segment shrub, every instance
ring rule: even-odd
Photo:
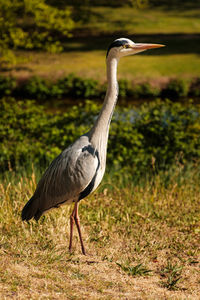
[[[188,95],[189,88],[189,84],[185,81],[182,79],[171,79],[167,85],[166,88],[163,89],[161,93],[161,97],[164,98],[169,98],[171,99],[185,97]]]
[[[74,98],[84,98],[84,99],[97,97],[99,94],[98,86],[98,82],[96,80],[90,79],[83,79],[79,77],[77,77],[73,74],[69,74],[69,75],[63,78],[58,80],[51,88],[51,96],[54,97],[59,98],[68,96]]]
[[[72,96],[74,96],[78,98],[80,97],[87,98],[92,98],[98,95],[97,93],[97,89],[98,83],[96,80],[90,79],[83,79],[79,77],[74,77],[73,83]]]
[[[65,77],[58,80],[56,86],[57,84],[58,90],[59,88],[62,92],[62,96],[70,96],[68,95],[72,96],[72,91],[74,87],[74,77],[76,77],[72,74],[69,74],[69,75]]]
[[[195,97],[200,97],[200,77],[198,78],[197,78],[191,83],[189,95]]]
[[[18,89],[18,96],[25,98],[40,100],[47,100],[50,95],[50,88],[48,83],[45,79],[35,76],[24,82],[24,84],[20,87]]]
[[[132,93],[133,97],[137,98],[141,98],[145,97],[146,98],[150,98],[157,97],[159,94],[160,90],[158,88],[154,87],[147,82],[145,82],[143,83],[137,84],[133,86],[132,91]]]
[[[164,169],[175,163],[177,160],[183,162],[190,161],[197,158],[200,158],[200,136],[199,132],[200,128],[200,115],[198,109],[191,104],[184,107],[178,103],[174,104],[168,101],[164,103],[160,101],[156,101],[143,105],[136,111],[121,111],[120,115],[125,114],[122,118],[114,119],[111,125],[111,130],[109,142],[110,150],[108,154],[108,158],[121,168],[125,168],[129,167],[135,174],[143,172],[148,172],[152,166],[152,159],[153,159],[155,169]]]
[[[157,101],[158,102],[143,105],[140,111],[140,116],[137,123],[135,125],[139,132],[144,137],[143,144],[147,157],[149,157],[149,164],[151,158],[154,157],[158,168],[163,168],[174,163],[177,159],[182,162],[189,161],[200,157],[200,136],[199,132],[200,126],[200,112],[194,105],[190,104],[184,106],[179,103],[172,103],[168,101],[164,103]]]
[[[136,110],[121,108],[116,110],[111,125],[108,146],[108,155],[107,160],[108,168],[115,166],[120,171],[127,170],[136,176],[147,173],[153,169],[155,170],[168,168],[178,160],[182,163],[200,158],[200,114],[199,110],[195,105],[189,104],[186,106],[176,103],[156,101],[142,106]],[[18,165],[24,165],[31,162],[40,164],[43,167],[78,137],[89,130],[93,124],[100,107],[90,101],[86,101],[86,105],[81,105],[73,106],[68,112],[62,113],[46,113],[42,106],[30,101],[23,102],[21,101],[16,102],[12,99],[5,99],[0,104],[0,116],[1,120],[0,127],[0,167],[2,170],[8,168],[9,162],[13,168]]]
[[[45,0],[32,0],[30,1],[20,0],[0,0],[0,31],[1,35],[0,44],[0,50],[1,54],[0,59],[0,64],[6,65],[16,63],[16,59],[13,50],[21,48],[28,49],[34,49],[32,48],[43,49],[52,52],[59,52],[64,49],[59,39],[62,37],[66,39],[66,38],[70,36],[70,32],[74,27],[74,23],[71,16],[71,10],[69,7],[60,9],[54,6],[47,4]]]
[[[131,95],[131,85],[129,81],[125,79],[121,79],[118,81],[119,87],[119,97],[123,98],[130,97]]]
[[[11,95],[16,87],[16,82],[15,78],[11,77],[4,76],[0,76],[0,97]]]
[[[69,75],[54,82],[47,81],[43,78],[36,76],[29,79],[22,84],[19,84],[16,88],[16,80],[12,77],[6,77],[0,76],[0,97],[10,95],[20,98],[26,98],[38,100],[44,100],[53,98],[56,99],[60,99],[63,97],[90,99],[96,98],[103,99],[107,88],[107,83],[102,84],[100,85],[96,80],[88,78],[84,79],[76,76],[73,74],[69,74]],[[136,84],[132,86],[130,81],[123,79],[119,79],[119,97],[122,98],[131,98],[130,97],[138,99],[149,98],[151,99],[160,96],[163,98],[169,98],[175,100],[182,97],[187,97],[189,89],[189,84],[181,79],[172,79],[168,84],[161,92],[159,88],[153,86],[147,82]],[[190,96],[198,97],[200,93],[199,85],[200,79],[198,78],[193,81],[190,87]]]
[[[57,99],[61,99],[64,95],[64,91],[59,85],[56,81],[55,83],[53,83],[49,89],[49,95],[50,93],[49,97],[52,98]]]
[[[63,114],[63,115],[52,113],[45,113],[43,106],[29,100],[16,102],[13,98],[1,100],[0,105],[0,116],[1,120],[0,127],[0,149],[1,153],[0,160],[0,168],[3,169],[7,168],[9,162],[13,168],[18,165],[25,164],[30,161],[39,164],[44,165],[55,157],[64,148],[71,143],[79,136],[88,129],[88,122],[91,122],[92,114],[95,110],[95,107],[91,106],[93,108],[88,107],[88,111],[83,109],[81,105],[73,107],[70,111]]]

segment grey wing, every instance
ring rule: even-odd
[[[83,198],[89,194],[91,190],[93,182],[94,181],[100,164],[97,150],[90,144],[86,136],[81,136],[75,143],[65,150],[54,160],[46,171],[43,176],[39,182],[33,197],[39,199],[38,207],[40,212],[47,210],[53,207],[57,207],[61,204],[67,201],[79,200]]]

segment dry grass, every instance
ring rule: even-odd
[[[125,185],[114,184],[112,177],[105,179],[99,191],[80,203],[80,212],[83,234],[88,255],[81,255],[77,234],[75,238],[74,253],[68,254],[69,226],[69,216],[71,207],[67,206],[54,210],[45,215],[39,222],[22,223],[20,219],[20,213],[23,206],[33,192],[35,185],[35,174],[30,177],[24,177],[20,180],[3,180],[0,186],[0,229],[1,233],[0,248],[0,287],[1,299],[199,299],[200,290],[199,269],[199,208],[200,196],[199,179],[195,170],[188,176],[180,177],[180,170],[176,170],[168,184],[159,175],[152,183],[134,185],[129,182]]]
[[[56,54],[51,54],[35,52],[26,54],[28,61],[24,62],[20,60],[17,68],[3,74],[11,75],[21,79],[25,79],[35,75],[45,77],[51,80],[55,80],[58,78],[63,77],[71,73],[73,73],[84,78],[93,78],[105,83],[106,77],[105,51],[83,51],[85,52],[78,51],[74,52],[70,51],[66,53]],[[133,57],[127,57],[121,60],[119,64],[119,78],[127,79],[137,81],[154,81],[152,80],[161,81],[173,77],[178,77],[190,79],[199,76],[200,62],[200,57],[194,53],[184,53],[177,54],[175,50],[170,56],[163,50],[163,55],[154,52],[154,55],[136,55]],[[22,51],[19,55],[26,55]],[[105,49],[108,47],[105,44]],[[153,37],[152,40],[154,42]]]

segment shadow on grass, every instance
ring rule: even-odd
[[[89,51],[100,50],[105,51],[111,42],[115,39],[122,37],[126,37],[131,39],[135,42],[142,43],[140,42],[154,43],[158,43],[165,44],[167,47],[160,49],[156,49],[156,51],[151,51],[143,52],[142,55],[161,55],[184,54],[188,54],[193,53],[200,54],[200,34],[160,34],[128,35],[123,32],[116,32],[111,35],[101,36],[102,37],[96,36],[92,36],[88,35],[87,37],[74,37],[68,40],[64,45],[64,49],[66,52],[71,51]]]
[[[200,1],[198,0],[163,0],[157,1],[153,0],[155,1],[150,1],[153,8],[154,7],[159,7],[159,9],[162,9],[167,11],[168,13],[169,9],[171,11],[175,10],[176,11],[183,11],[190,10],[199,9],[200,5]]]

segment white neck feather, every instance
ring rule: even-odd
[[[97,119],[93,127],[89,133],[89,136],[91,141],[97,148],[100,146],[107,147],[107,143],[110,123],[116,103],[118,94],[117,72],[118,59],[115,57],[109,57],[108,55],[107,62],[107,79],[108,85],[106,95],[104,101],[103,106]]]

